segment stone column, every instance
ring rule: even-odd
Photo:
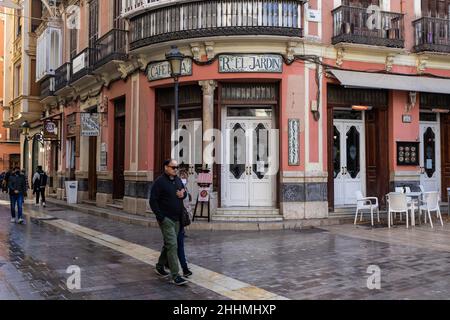
[[[199,85],[202,86],[203,94],[203,124],[202,122],[203,130],[203,137],[207,131],[214,128],[214,120],[213,116],[214,104],[214,92],[217,86],[217,82],[213,80],[207,80],[205,81],[199,81]],[[203,141],[203,151],[205,150],[209,143],[208,141]],[[212,170],[212,163],[208,163],[208,168]],[[203,165],[205,168],[206,163],[205,159],[203,159]]]

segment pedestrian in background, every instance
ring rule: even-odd
[[[187,264],[187,260],[185,254],[184,243],[185,235],[185,231],[184,227],[182,223],[180,223],[180,230],[178,234],[177,240],[178,250],[178,256],[183,272],[183,277],[188,277],[192,275],[192,273]],[[179,176],[187,193],[187,197],[183,200],[183,204],[189,214],[190,219],[192,220],[192,209],[191,207],[192,197],[189,190],[187,186],[189,177],[188,171],[183,170],[179,172]]]
[[[36,200],[36,206],[40,206],[40,198],[41,196],[42,200],[43,207],[46,207],[45,190],[47,182],[47,174],[43,171],[42,166],[39,165],[36,172],[33,177],[32,182],[33,194],[35,194]]]
[[[8,188],[9,178],[11,175],[13,171],[11,168],[5,173],[5,175],[2,184],[2,192],[7,193],[8,193]]]
[[[164,244],[157,264],[155,270],[158,275],[162,277],[168,277],[169,273],[165,271],[165,265],[168,264],[172,283],[179,285],[187,284],[187,280],[179,275],[179,270],[177,248],[177,240],[180,227],[180,223],[183,212],[183,201],[187,196],[182,181],[177,175],[178,165],[176,160],[171,159],[164,161],[164,173],[153,182],[150,197],[150,205],[153,212],[156,216],[159,226],[163,236]]]
[[[25,176],[21,174],[20,168],[16,167],[13,174],[10,175],[8,182],[8,187],[10,196],[11,210],[11,217],[12,215],[11,221],[13,224],[16,220],[16,216],[15,209],[17,203],[17,214],[18,212],[17,218],[18,218],[17,222],[20,224],[24,224],[23,215],[23,198],[26,191],[26,185]]]

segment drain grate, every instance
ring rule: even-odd
[[[320,233],[328,232],[328,231],[323,229],[317,228],[307,228],[301,229],[301,228],[299,229],[294,229],[295,233],[296,232],[307,234],[311,234]]]

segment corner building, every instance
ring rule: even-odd
[[[228,159],[227,163],[212,163],[213,183],[212,203],[214,220],[244,220],[250,215],[261,221],[328,218],[355,205],[355,191],[378,197],[384,205],[384,195],[395,187],[424,185],[426,189],[442,191],[443,200],[450,185],[450,155],[449,149],[450,109],[450,1],[412,1],[382,0],[312,1],[274,0],[250,1],[225,0],[211,1],[62,1],[51,16],[43,9],[43,16],[49,16],[38,29],[37,65],[45,66],[37,76],[41,88],[42,126],[52,120],[58,128],[56,140],[44,142],[44,160],[52,178],[49,193],[60,198],[64,197],[64,181],[78,180],[80,201],[121,208],[127,212],[139,215],[148,214],[148,197],[152,182],[162,171],[162,160],[175,156],[171,137],[174,126],[174,84],[165,55],[174,44],[186,56],[179,81],[179,127],[183,129],[180,141],[188,139],[193,143],[180,145],[177,152],[181,162],[191,174],[191,189],[196,197],[195,179],[208,160],[202,158],[203,148],[210,146],[212,128],[232,134],[222,138],[213,153],[219,159]],[[70,10],[77,7],[79,29],[72,27]],[[274,144],[267,132],[270,128],[279,130]],[[375,14],[367,8],[372,4],[383,10]],[[269,166],[275,164],[280,169],[270,173]],[[367,23],[374,18],[374,29]]]

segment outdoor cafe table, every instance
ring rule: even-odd
[[[415,201],[413,200],[417,199],[418,207],[419,211],[420,209],[420,199],[422,195],[422,193],[420,192],[408,192],[404,194],[408,197],[412,198],[413,201],[411,201],[412,210],[411,219],[411,226],[415,226]],[[419,219],[419,224],[420,222],[420,218]],[[420,217],[420,213],[419,216]]]

